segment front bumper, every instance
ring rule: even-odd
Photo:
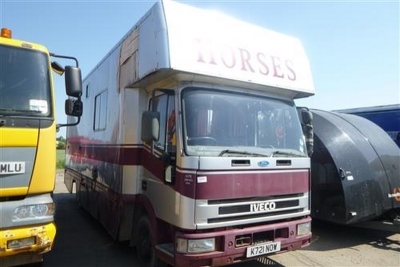
[[[21,256],[21,260],[27,257],[22,257],[22,255],[37,255],[45,253],[51,250],[53,245],[56,233],[56,227],[54,222],[40,225],[25,226],[16,228],[8,229],[0,229],[0,261],[10,261],[12,257],[16,259],[11,261],[13,262],[18,259],[19,256]],[[36,257],[29,256],[32,258],[32,261],[36,261]],[[19,264],[24,264],[28,262],[23,262]]]

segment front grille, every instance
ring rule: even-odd
[[[211,205],[227,204],[236,203],[236,204],[241,203],[248,202],[261,201],[265,201],[281,199],[297,198],[302,197],[304,196],[303,192],[298,194],[292,194],[275,196],[261,197],[242,198],[230,199],[222,199],[212,200],[208,200],[208,204]]]
[[[252,222],[285,219],[309,212],[308,199],[308,193],[296,194],[275,196],[251,198],[220,200],[210,200],[200,205],[203,212],[207,210],[210,211],[201,214],[214,214],[214,216],[204,218],[206,223],[209,225],[214,224],[220,224],[229,225],[233,223],[238,224],[246,222]]]
[[[246,215],[238,216],[233,216],[222,218],[214,218],[208,219],[208,223],[217,223],[233,221],[240,221],[248,219],[262,218],[267,217],[271,217],[280,215],[284,215],[289,214],[302,212],[304,210],[302,209],[291,209],[293,210],[289,210],[277,212],[270,212],[267,214],[263,213]]]
[[[221,215],[225,214],[240,213],[245,212],[249,212],[251,211],[251,207],[249,203],[248,205],[233,206],[225,207],[220,207],[219,210],[219,214]],[[299,204],[299,200],[288,200],[290,201],[285,201],[277,202],[275,208],[278,209],[288,208],[293,207],[297,207]]]
[[[24,199],[26,197],[24,196],[12,196],[8,197],[0,197],[0,202],[15,201],[20,201]]]
[[[246,247],[251,245],[255,245],[273,241],[277,239],[284,238],[289,238],[289,228],[287,227],[282,227],[276,229],[259,232],[251,233],[243,235],[239,235],[235,237],[235,248]]]

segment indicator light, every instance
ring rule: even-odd
[[[11,40],[12,36],[12,31],[10,29],[6,28],[1,28],[1,37],[6,38],[10,38]]]

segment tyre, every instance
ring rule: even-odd
[[[136,244],[137,258],[138,262],[141,267],[163,267],[167,265],[157,258],[155,252],[155,246],[152,242],[152,238],[151,225],[148,217],[144,215],[140,217],[139,221],[137,222],[135,234],[136,239],[135,244]]]

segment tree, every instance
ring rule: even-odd
[[[59,149],[65,149],[66,145],[66,139],[63,138],[63,136],[60,136],[56,138],[56,148]]]

